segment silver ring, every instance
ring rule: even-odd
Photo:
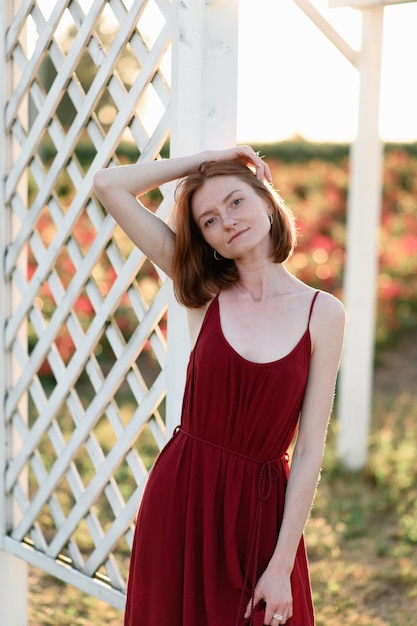
[[[283,618],[283,616],[279,614],[274,612],[272,617],[278,620],[279,621],[281,621]]]

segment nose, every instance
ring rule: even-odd
[[[231,228],[235,227],[237,223],[237,219],[235,217],[228,215],[227,215],[223,217],[223,224],[225,228]]]

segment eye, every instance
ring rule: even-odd
[[[213,224],[215,222],[215,218],[213,217],[211,217],[207,219],[204,223],[205,226],[209,226]]]
[[[241,198],[237,198],[232,201],[232,206],[238,206],[242,201],[242,199]]]

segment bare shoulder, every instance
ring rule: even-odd
[[[345,318],[345,310],[341,301],[329,292],[319,290],[307,284],[292,276],[291,278],[295,287],[293,292],[303,300],[307,295],[307,299],[313,299],[317,293],[314,303],[311,320],[311,325],[325,325],[334,321],[344,324]]]
[[[333,340],[340,344],[343,340],[346,314],[344,306],[340,300],[328,292],[320,291],[315,302],[310,325],[313,339],[317,344],[322,339],[328,342]]]
[[[344,321],[345,317],[345,309],[343,304],[338,298],[331,294],[327,292],[323,291],[319,291],[315,302],[314,309],[318,313],[320,313],[320,317],[324,317],[328,320],[340,320]]]

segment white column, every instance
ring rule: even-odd
[[[0,551],[0,624],[10,626],[27,626],[27,563],[10,554]]]
[[[174,4],[172,93],[171,102],[171,156],[183,155],[209,148],[228,147],[236,142],[238,43],[238,0],[183,0]]]
[[[14,0],[3,0],[0,5],[0,259],[0,334],[0,624],[6,626],[27,626],[27,563],[3,551],[3,539],[13,521],[15,513],[10,503],[6,499],[5,488],[3,479],[7,458],[13,451],[13,441],[10,428],[6,428],[4,412],[4,401],[9,379],[14,375],[10,353],[6,355],[3,341],[5,321],[13,306],[13,294],[9,286],[5,284],[3,261],[6,247],[13,236],[13,218],[6,214],[5,201],[5,174],[7,170],[7,160],[11,158],[13,146],[11,135],[5,136],[4,122],[6,101],[13,91],[14,78],[6,64],[5,41],[7,28],[14,14]],[[27,488],[26,473],[23,473],[23,488]],[[22,180],[21,184],[25,190],[26,180]],[[22,333],[27,330],[22,326]],[[21,263],[26,263],[24,257]]]
[[[183,0],[174,4],[172,93],[171,100],[171,156],[188,155],[205,149],[228,147],[236,144],[237,102],[238,24],[238,0]],[[167,426],[168,432],[179,423],[186,368],[190,347],[185,310],[176,303],[173,295],[169,304],[168,321],[167,410]]]
[[[383,7],[362,9],[362,43],[359,59],[360,84],[358,134],[351,151],[351,168],[348,204],[347,253],[345,272],[345,300],[348,316],[347,329],[338,398],[339,431],[338,436],[338,452],[342,462],[348,468],[354,470],[362,468],[366,464],[372,399],[376,296],[376,289],[378,269],[378,231],[380,220],[381,194],[382,148],[378,127],[380,92],[380,80],[383,16]]]

